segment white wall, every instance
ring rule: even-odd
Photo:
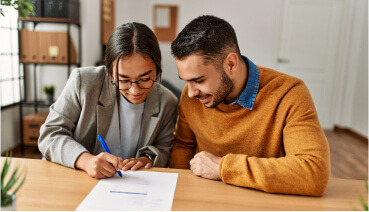
[[[276,67],[276,55],[278,51],[278,43],[279,37],[278,33],[280,12],[281,12],[282,0],[230,0],[226,1],[222,0],[188,0],[184,1],[178,0],[142,0],[138,1],[124,0],[116,0],[116,25],[118,26],[125,23],[135,21],[143,23],[153,29],[153,23],[152,19],[153,13],[153,6],[157,4],[172,5],[176,5],[179,7],[178,18],[178,32],[184,28],[189,22],[200,15],[211,14],[222,18],[228,21],[235,29],[238,39],[241,52],[257,64],[272,68]],[[181,90],[185,83],[179,79],[174,59],[170,52],[170,43],[160,42],[162,57],[163,73],[162,78],[168,80]]]
[[[339,65],[337,72],[339,76],[337,77],[336,88],[337,92],[335,108],[331,109],[335,111],[335,124],[349,128],[364,136],[368,137],[368,1],[366,0],[347,1],[346,7],[348,12],[344,25],[347,25],[343,28],[342,37],[343,38],[341,55],[337,61]]]
[[[1,130],[1,153],[2,153],[10,149],[19,144],[20,144],[20,126],[19,111],[19,107],[17,106],[15,107],[8,108],[4,110],[1,110],[1,126],[0,124]]]

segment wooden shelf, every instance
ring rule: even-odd
[[[80,24],[79,21],[73,19],[67,18],[58,18],[40,17],[19,17],[18,20],[23,21],[38,22],[42,22],[59,23],[70,23],[78,25]]]

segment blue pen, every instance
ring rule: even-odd
[[[111,155],[110,149],[109,151],[108,147],[105,142],[103,138],[99,135],[98,134],[98,138],[105,152],[110,153]],[[121,178],[122,176],[122,175],[120,171],[117,171],[118,174]]]

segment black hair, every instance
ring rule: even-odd
[[[116,28],[113,32],[108,41],[105,52],[105,62],[106,68],[109,78],[109,83],[113,77],[113,64],[116,59],[116,74],[115,79],[118,80],[118,70],[120,58],[123,56],[130,56],[136,53],[140,53],[144,57],[149,57],[155,63],[156,67],[156,78],[160,83],[162,70],[161,67],[161,53],[159,45],[156,37],[152,30],[145,25],[141,23],[131,22],[122,25]],[[119,123],[119,133],[121,128],[120,115],[120,98],[119,83],[116,83],[116,98],[118,107]]]
[[[117,60],[116,67],[118,67],[119,61],[122,56],[129,56],[135,53],[139,53],[143,55],[142,56],[151,58],[154,63],[155,63],[157,71],[157,79],[159,80],[162,72],[161,65],[161,53],[157,39],[155,35],[152,30],[145,25],[140,23],[134,22],[130,22],[122,25],[116,28],[109,39],[105,52],[105,62],[109,76],[112,77],[113,65],[114,61]]]
[[[175,58],[180,60],[185,57],[192,54],[197,54],[201,55],[206,63],[212,63],[217,66],[221,65],[227,54],[232,51],[235,52],[240,59],[241,56],[237,40],[236,34],[232,26],[226,21],[220,18],[210,15],[203,15],[193,20],[188,24],[185,27],[178,35],[171,45],[171,53]]]

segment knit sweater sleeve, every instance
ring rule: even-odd
[[[183,90],[178,108],[178,117],[177,122],[174,133],[173,147],[172,147],[170,164],[169,166],[170,168],[189,169],[190,167],[189,161],[195,156],[197,145],[196,138],[194,134],[189,126],[187,122],[185,113],[188,108],[186,105],[188,100],[187,84]]]
[[[280,116],[275,117],[275,121],[279,121],[284,120],[283,141],[285,156],[277,158],[263,158],[253,157],[243,154],[227,154],[222,158],[219,169],[221,178],[223,182],[239,186],[253,188],[273,193],[283,193],[319,196],[323,194],[327,185],[330,173],[330,159],[328,142],[320,125],[311,95],[303,82],[300,81],[288,91],[280,101],[279,107],[283,108],[284,114]]]

